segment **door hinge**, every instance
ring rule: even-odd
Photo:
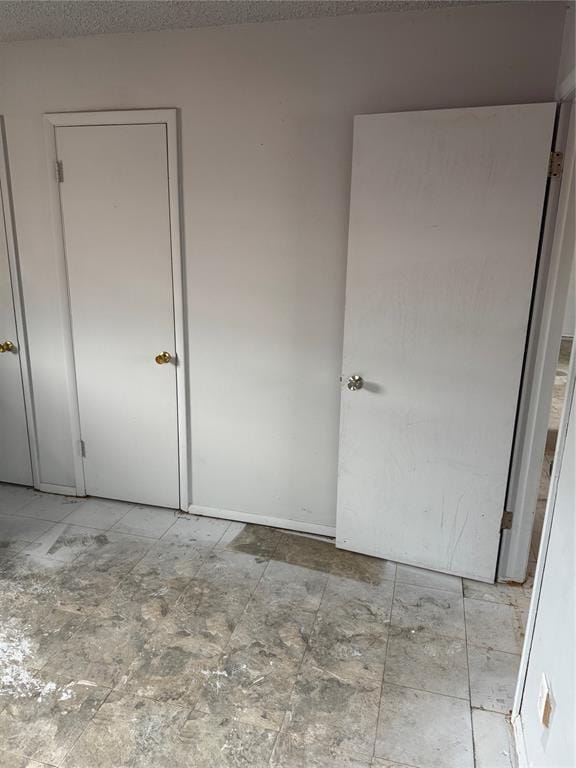
[[[86,457],[85,444],[84,440],[80,440],[79,443],[79,452],[81,457]]]
[[[563,167],[563,161],[564,157],[562,152],[551,152],[549,160],[548,177],[553,178],[558,177],[562,175]]]
[[[60,160],[56,160],[55,165],[55,171],[56,179],[58,183],[62,183],[64,179],[63,164],[64,163]]]
[[[501,524],[500,530],[510,530],[512,527],[512,512],[505,510],[502,515]]]

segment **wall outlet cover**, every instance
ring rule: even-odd
[[[538,701],[538,708],[539,720],[545,728],[549,728],[552,714],[552,696],[549,682],[545,674],[543,674],[541,680]]]

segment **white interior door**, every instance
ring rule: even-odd
[[[0,481],[18,484],[32,485],[32,474],[30,452],[20,362],[20,350],[17,336],[6,237],[6,230],[3,214],[3,201],[0,197],[0,429]],[[5,190],[0,190],[2,196]]]
[[[167,158],[166,125],[157,124],[65,126],[56,128],[57,155],[62,164],[63,178],[60,188],[64,240],[68,275],[81,436],[83,443],[86,494],[179,508],[179,476],[175,338]],[[170,362],[158,365],[154,358],[166,351],[173,358]]]
[[[337,523],[337,546],[402,562],[490,581],[494,579],[537,254],[555,112],[554,103],[361,116],[355,119],[343,369]],[[348,390],[348,378],[356,373],[365,379],[363,389]]]

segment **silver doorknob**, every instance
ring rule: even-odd
[[[348,380],[347,385],[348,389],[352,391],[356,391],[362,389],[364,385],[364,381],[362,376],[355,374],[350,376]]]

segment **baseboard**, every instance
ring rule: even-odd
[[[188,511],[192,514],[216,518],[245,523],[265,525],[271,527],[275,527],[305,533],[317,534],[328,537],[335,537],[336,533],[336,527],[319,524],[307,523],[307,522],[260,515],[256,514],[221,509],[202,506],[191,504]]]
[[[78,496],[77,491],[75,487],[57,485],[53,484],[44,483],[40,483],[36,486],[36,490],[48,493],[71,496]]]
[[[512,764],[520,768],[528,768],[528,762],[524,738],[522,723],[520,714],[512,719],[512,728],[514,737],[515,755],[516,761]]]

